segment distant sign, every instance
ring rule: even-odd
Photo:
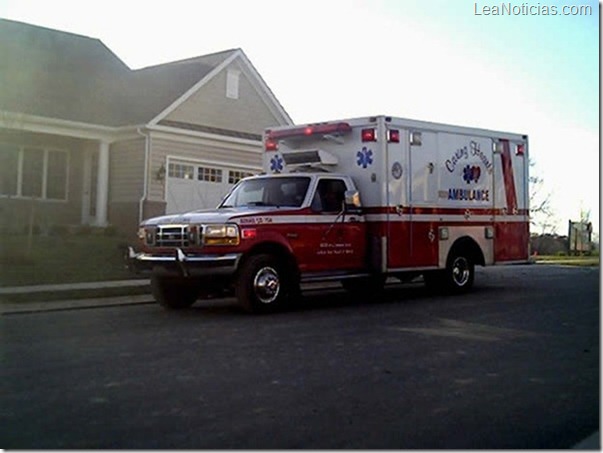
[[[589,253],[592,249],[591,245],[592,229],[592,224],[589,222],[574,222],[570,221],[569,224],[568,240],[570,253]]]

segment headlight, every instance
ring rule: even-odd
[[[138,237],[144,244],[149,245],[154,245],[155,241],[155,234],[156,228],[154,227],[139,227],[137,235]]]
[[[203,241],[204,245],[239,245],[239,230],[237,225],[229,224],[225,224],[223,225],[205,225],[203,233]]]

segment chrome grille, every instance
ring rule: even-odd
[[[156,246],[163,247],[185,247],[189,246],[189,242],[188,227],[185,225],[161,225],[157,227],[155,242]]]

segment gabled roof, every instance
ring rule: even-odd
[[[240,48],[136,70],[132,70],[98,39],[82,36],[0,18],[0,110],[5,111],[106,126],[118,126],[146,124],[179,99],[200,81],[237,52],[243,53]]]

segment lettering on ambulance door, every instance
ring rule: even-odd
[[[365,234],[365,224],[358,214],[344,214],[344,208],[345,192],[348,188],[344,179],[324,177],[319,180],[311,204],[314,221],[312,225],[313,234],[311,235],[313,246],[314,255],[308,267],[307,271],[349,270],[362,268],[364,264],[366,235]]]

